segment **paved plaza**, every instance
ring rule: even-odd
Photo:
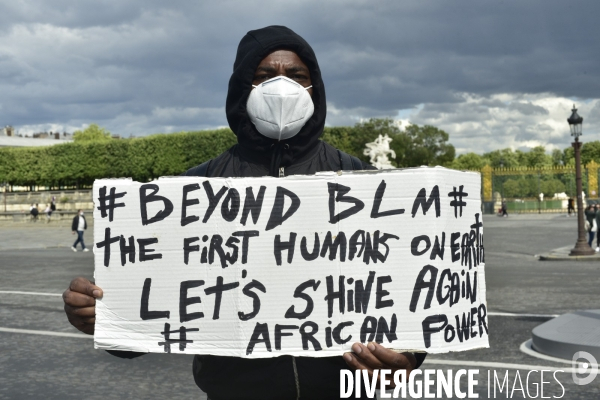
[[[193,356],[151,354],[132,360],[119,359],[93,348],[93,341],[70,326],[63,311],[61,294],[73,277],[81,275],[91,278],[93,274],[93,253],[72,252],[70,247],[75,239],[67,225],[8,223],[0,223],[0,356],[0,399],[201,399],[206,398],[194,384],[191,368]],[[507,370],[511,390],[518,372],[524,387],[529,372],[529,390],[532,397],[540,385],[540,370],[563,369],[555,375],[564,388],[564,399],[600,399],[600,376],[588,386],[578,386],[573,383],[570,363],[546,360],[525,353],[519,348],[530,338],[532,329],[556,315],[576,310],[600,308],[600,262],[553,261],[547,262],[538,261],[536,255],[576,243],[576,219],[557,214],[512,215],[508,218],[484,217],[484,241],[486,252],[486,277],[490,335],[490,348],[443,355],[429,355],[422,368],[451,369],[479,369],[477,392],[482,399],[493,398],[493,388],[488,398],[488,371],[504,378]],[[544,397],[561,397],[563,390],[550,372],[545,372]],[[88,247],[93,245],[92,229],[87,229],[85,240]],[[524,398],[517,382],[513,398]],[[506,387],[504,392],[494,398],[506,398]]]

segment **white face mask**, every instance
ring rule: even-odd
[[[314,106],[308,90],[312,85],[306,88],[289,78],[282,76],[278,76],[253,87],[247,102],[247,111],[250,119],[260,133],[269,138],[277,140],[284,140],[295,136],[312,116],[314,112]]]
[[[83,216],[84,214],[84,212],[80,212],[80,215]]]

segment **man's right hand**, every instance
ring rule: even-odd
[[[64,309],[67,315],[69,322],[77,329],[87,334],[93,334],[95,323],[95,308],[96,298],[101,298],[103,295],[102,289],[93,284],[87,279],[82,277],[79,277],[72,280],[68,289],[63,293]]]

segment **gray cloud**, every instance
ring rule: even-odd
[[[519,102],[511,103],[508,108],[510,110],[514,110],[524,115],[549,115],[548,110],[543,107],[534,105],[530,102],[525,103]]]
[[[424,104],[421,108],[414,110],[406,116],[406,120],[419,124],[428,124],[442,127],[450,133],[451,142],[456,146],[459,152],[475,151],[479,152],[490,151],[500,148],[528,148],[540,145],[546,146],[548,150],[555,148],[564,148],[570,145],[571,140],[569,128],[566,120],[570,114],[572,105],[571,99],[557,96],[550,93],[543,93],[534,95],[510,94],[503,93],[485,97],[470,95],[457,96],[459,102],[448,104]],[[600,140],[600,121],[591,117],[590,120],[584,119],[584,141]],[[595,115],[594,110],[599,107],[599,99],[578,104],[579,112],[583,115]]]
[[[138,135],[227,125],[223,107],[228,79],[239,40],[246,31],[271,24],[287,25],[305,37],[316,51],[323,72],[330,109],[327,125],[352,124],[364,117],[395,116],[424,104],[419,112],[410,114],[414,121],[430,122],[451,133],[451,141],[464,151],[495,146],[519,146],[534,141],[552,144],[556,140],[542,124],[529,119],[554,117],[544,104],[532,102],[539,94],[548,99],[586,100],[595,106],[584,116],[589,135],[600,125],[597,101],[600,90],[600,54],[597,50],[599,3],[593,0],[577,2],[577,7],[565,6],[564,1],[480,2],[461,0],[452,2],[388,1],[374,3],[367,1],[310,1],[299,3],[268,1],[180,2],[174,4],[150,0],[81,2],[41,1],[6,2],[0,15],[0,125],[11,124],[24,130],[42,129],[46,126],[78,127],[95,121],[115,133]],[[516,128],[520,119],[529,129]],[[511,97],[510,101],[497,97],[498,93]]]

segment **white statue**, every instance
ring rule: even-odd
[[[367,143],[363,154],[370,157],[370,163],[374,166],[379,169],[390,169],[394,167],[388,158],[390,154],[392,158],[396,158],[396,154],[390,147],[390,142],[393,140],[387,134],[383,136],[379,135],[375,141],[371,143]]]
[[[562,193],[555,193],[554,195],[554,199],[563,200],[568,200],[569,196],[564,192],[560,192]]]

